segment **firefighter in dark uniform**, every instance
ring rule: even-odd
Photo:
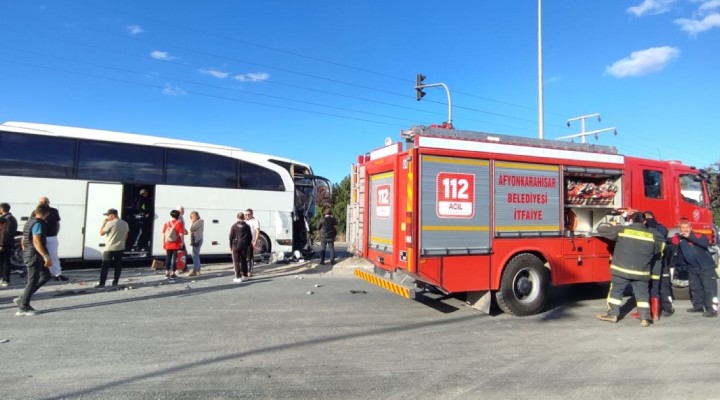
[[[651,272],[650,297],[650,304],[651,316],[654,321],[659,319],[661,309],[663,317],[668,317],[674,314],[673,301],[670,283],[669,264],[671,256],[671,246],[666,246],[662,254],[658,256],[653,261]],[[668,231],[667,227],[657,221],[651,211],[645,211],[646,222],[646,226],[657,231],[663,239],[667,242]]]
[[[677,253],[675,257],[675,268],[686,269],[688,273],[692,306],[687,312],[703,312],[704,317],[717,317],[718,307],[716,265],[708,250],[710,241],[704,235],[693,232],[690,223],[683,220],[679,225],[680,232],[674,235],[671,241],[673,245],[677,246]]]
[[[649,283],[651,273],[650,268],[651,263],[656,256],[662,254],[665,242],[657,231],[648,229],[645,223],[645,214],[636,211],[632,216],[630,225],[624,226],[602,225],[598,227],[598,233],[605,238],[616,242],[611,263],[611,284],[607,300],[608,308],[607,313],[597,315],[597,319],[604,321],[617,323],[624,290],[628,285],[632,285],[638,309],[640,313],[641,326],[647,328],[650,324]]]

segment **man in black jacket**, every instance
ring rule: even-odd
[[[229,235],[230,249],[232,253],[235,274],[234,283],[242,283],[243,281],[248,279],[248,259],[247,261],[248,250],[252,242],[252,234],[250,226],[245,221],[245,216],[242,211],[237,214],[237,222],[233,224]]]
[[[337,233],[336,229],[337,221],[332,215],[330,208],[326,207],[323,214],[324,216],[322,221],[319,226],[321,233],[320,265],[324,265],[326,247],[329,247],[330,253],[330,260],[331,265],[335,263],[335,258],[334,241]]]
[[[671,257],[669,249],[673,246],[666,246],[662,254],[657,257],[653,260],[651,273],[650,294],[651,315],[653,320],[659,319],[661,309],[663,317],[670,317],[674,312],[672,294],[670,283],[669,264],[669,260]],[[646,222],[646,226],[657,231],[663,239],[667,240],[668,230],[666,226],[656,220],[652,211],[645,211]]]
[[[641,327],[648,327],[651,319],[649,297],[650,264],[657,255],[662,254],[665,242],[657,231],[648,229],[645,224],[645,215],[639,211],[632,215],[632,223],[627,226],[598,226],[598,233],[605,238],[616,241],[610,268],[612,277],[609,294],[607,299],[608,309],[606,313],[597,315],[597,319],[614,323],[618,321],[624,291],[627,285],[632,285],[638,309],[640,313]]]
[[[5,226],[4,251],[0,252],[0,287],[7,287],[10,283],[10,270],[11,272],[10,260],[14,245],[14,239],[17,233],[18,227],[17,219],[10,213],[11,206],[7,203],[4,202],[0,204],[0,216],[6,219],[7,223]]]
[[[708,250],[709,244],[707,237],[692,231],[692,227],[688,221],[682,221],[679,225],[680,233],[675,234],[672,239],[672,244],[677,246],[677,253],[675,259],[675,268],[686,269],[689,277],[691,299],[693,307],[686,311],[691,312],[703,312],[704,317],[717,317],[718,308],[716,264]]]

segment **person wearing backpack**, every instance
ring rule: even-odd
[[[240,283],[248,278],[248,263],[247,259],[248,251],[252,241],[252,234],[250,226],[245,221],[245,216],[242,211],[237,214],[237,222],[232,225],[229,237],[230,249],[232,254],[235,273],[234,283]]]
[[[170,211],[171,220],[165,223],[162,230],[163,247],[166,251],[165,267],[166,271],[165,277],[169,278],[176,278],[176,269],[177,253],[183,246],[183,236],[185,229],[181,220],[179,220],[180,212],[176,210]]]

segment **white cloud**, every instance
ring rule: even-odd
[[[219,79],[223,79],[228,77],[230,73],[210,68],[204,68],[199,70],[202,74],[209,75]]]
[[[627,8],[626,12],[633,14],[637,17],[640,17],[644,15],[655,15],[664,13],[670,10],[671,7],[675,0],[643,0],[643,2],[639,5]]]
[[[267,80],[270,78],[270,74],[263,72],[258,73],[254,73],[238,74],[232,78],[243,82],[259,82]]]
[[[129,25],[131,26],[127,26],[128,33],[131,35],[136,35],[145,32],[139,25]]]
[[[699,8],[699,12],[702,14],[720,8],[720,0],[707,0],[702,3]]]
[[[164,89],[163,87],[162,93],[166,95],[170,95],[174,96],[185,95],[186,93],[182,88],[174,86],[168,83],[166,83]]]
[[[611,66],[607,66],[605,72],[607,74],[619,78],[645,75],[662,69],[672,60],[680,56],[680,50],[676,48],[667,46],[657,47],[632,52],[630,56],[614,62]]]
[[[674,20],[673,23],[679,25],[681,30],[693,35],[715,28],[720,27],[720,13],[714,13],[707,15],[701,19],[691,19],[683,18]]]
[[[150,56],[154,59],[159,60],[168,61],[176,59],[176,57],[172,56],[167,52],[157,50],[150,52]]]

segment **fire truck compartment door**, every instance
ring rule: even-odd
[[[393,235],[395,198],[394,187],[394,172],[386,172],[370,176],[369,210],[369,248],[375,250],[392,254],[393,250]]]
[[[420,191],[419,195],[420,207],[420,255],[453,255],[486,254],[490,252],[491,245],[490,224],[490,161],[468,158],[422,155],[420,169]]]
[[[559,166],[553,165],[498,161],[495,164],[495,210],[495,236],[503,237],[559,236],[561,232],[560,170]]]

